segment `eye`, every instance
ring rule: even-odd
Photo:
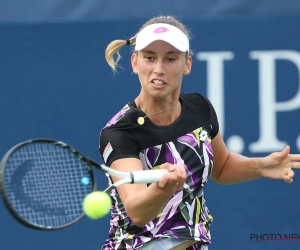
[[[148,60],[149,61],[153,61],[154,59],[154,57],[150,56],[145,56],[144,58]]]
[[[171,57],[166,59],[168,60],[166,61],[170,61],[171,62],[177,60],[177,58]]]

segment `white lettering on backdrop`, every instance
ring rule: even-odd
[[[264,51],[251,51],[249,54],[250,59],[258,61],[259,97],[259,137],[257,141],[249,144],[249,151],[252,153],[259,153],[277,151],[282,150],[288,142],[279,140],[277,136],[277,125],[276,116],[278,112],[286,112],[295,110],[300,108],[300,80],[298,80],[298,90],[292,99],[280,102],[276,102],[276,60],[285,60],[294,64],[298,71],[298,79],[300,75],[300,54],[298,51],[284,50],[276,50]],[[224,134],[225,115],[224,76],[224,65],[226,62],[234,59],[234,53],[231,51],[222,51],[214,52],[200,52],[196,54],[196,58],[200,61],[206,61],[207,69],[207,95],[215,107],[220,123],[220,132]],[[227,139],[226,143],[230,150],[238,153],[242,153],[245,147],[245,143],[242,137],[238,135],[232,135]],[[300,151],[300,134],[296,140],[296,145]],[[217,89],[219,91],[213,91]]]

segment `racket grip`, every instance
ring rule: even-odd
[[[135,171],[131,172],[133,181],[133,183],[153,183],[158,181],[163,175],[163,174],[168,173],[168,171],[164,169],[159,169],[157,170],[151,170]]]

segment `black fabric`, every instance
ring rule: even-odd
[[[147,117],[144,124],[140,126],[137,122],[137,119],[142,116],[145,116],[145,113],[138,109],[135,104],[134,100],[130,101],[128,104],[130,108],[123,117],[114,124],[110,126],[106,126],[100,133],[100,139],[99,148],[100,154],[106,165],[110,166],[113,161],[123,158],[139,158],[139,154],[141,150],[146,149],[152,146],[160,145],[177,139],[177,138],[190,132],[197,128],[204,126],[210,128],[210,134],[212,139],[216,136],[219,130],[219,126],[216,113],[210,101],[202,95],[198,93],[180,93],[180,101],[182,105],[182,112],[178,119],[170,125],[166,126],[160,126],[156,125]],[[104,159],[103,152],[108,143],[110,143],[113,149],[106,162]]]

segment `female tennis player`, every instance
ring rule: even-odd
[[[128,171],[163,168],[169,171],[158,182],[147,185],[140,184],[124,185],[111,192],[113,200],[109,236],[101,250],[133,249],[152,250],[176,249],[205,250],[211,242],[210,227],[213,218],[206,205],[203,189],[209,178],[220,184],[234,184],[264,177],[283,180],[292,184],[294,175],[292,168],[300,168],[300,155],[292,155],[288,146],[282,152],[275,152],[263,158],[251,158],[232,153],[227,149],[220,133],[216,112],[208,99],[199,93],[181,93],[182,78],[190,74],[192,66],[192,52],[189,45],[189,33],[182,23],[170,16],[159,16],[151,19],[144,24],[135,36],[127,40],[116,40],[110,43],[106,50],[106,61],[115,72],[120,57],[119,50],[124,46],[129,45],[133,46],[131,61],[133,73],[137,74],[141,87],[140,94],[127,103],[107,124],[101,131],[99,151],[105,163],[115,170]],[[108,177],[109,183],[118,181],[117,177]]]

